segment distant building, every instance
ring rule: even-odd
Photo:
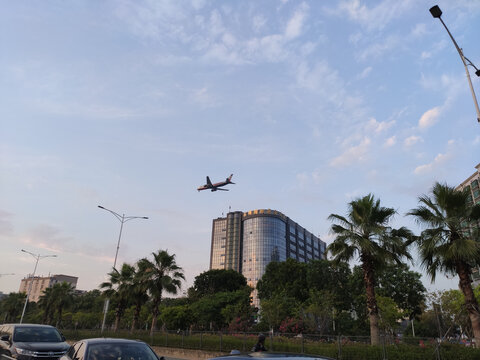
[[[73,288],[76,288],[78,277],[71,276],[58,274],[46,277],[42,277],[38,276],[25,278],[21,280],[19,291],[20,292],[28,293],[29,287],[31,283],[31,289],[29,299],[29,301],[33,302],[37,302],[42,295],[44,290],[52,286],[57,283],[67,282],[73,286]]]
[[[469,201],[472,204],[480,204],[480,163],[475,167],[477,171],[460,184],[456,189],[461,190],[468,189],[466,190],[470,192]],[[475,267],[477,268],[472,269],[472,282],[474,287],[480,285],[480,267]],[[480,223],[477,223],[476,226],[480,227]]]
[[[232,269],[241,273],[246,277],[248,285],[255,289],[252,295],[255,307],[259,305],[256,287],[258,280],[263,276],[266,266],[272,261],[284,261],[288,258],[292,258],[301,262],[305,262],[316,259],[325,259],[326,243],[286,216],[278,211],[261,209],[245,212],[237,211],[228,213],[226,217],[213,219],[210,264],[210,269]]]

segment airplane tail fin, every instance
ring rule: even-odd
[[[232,174],[226,179],[227,183],[235,184],[232,182],[231,181],[231,180],[233,176],[233,174]]]
[[[208,175],[206,178],[206,181],[208,186],[212,186],[212,184]]]

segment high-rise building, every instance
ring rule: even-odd
[[[469,198],[469,202],[473,205],[474,204],[480,204],[480,163],[475,167],[477,171],[460,184],[456,189],[459,190],[467,190],[470,194]],[[476,267],[472,269],[472,276],[473,286],[477,286],[480,285],[480,267]],[[473,226],[480,227],[480,222]]]
[[[325,259],[326,243],[280,212],[273,210],[262,209],[245,212],[237,211],[228,213],[226,217],[213,219],[210,264],[210,269],[232,269],[241,273],[246,277],[248,285],[255,289],[258,280],[263,276],[266,266],[272,261],[285,261],[288,257],[303,262],[316,259]],[[256,289],[252,294],[255,307],[259,305]]]
[[[479,163],[476,167],[477,171],[460,184],[456,189],[462,190],[467,189],[470,193],[470,200],[472,204],[480,204],[480,165]]]
[[[78,277],[63,275],[59,274],[46,277],[34,276],[36,277],[29,277],[22,279],[20,285],[19,292],[28,293],[30,285],[31,286],[29,298],[29,301],[33,302],[37,302],[43,294],[44,290],[52,286],[57,283],[67,282],[73,286],[73,288],[76,288]]]

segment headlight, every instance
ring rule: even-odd
[[[35,355],[35,352],[27,349],[17,348],[19,347],[15,348],[16,353],[22,355],[32,356]]]

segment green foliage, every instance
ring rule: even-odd
[[[277,330],[279,327],[282,321],[288,317],[292,317],[297,315],[300,304],[296,299],[280,293],[261,301],[261,322],[267,324],[269,329]]]
[[[410,270],[406,264],[397,264],[392,266],[387,266],[377,273],[377,293],[384,297],[388,297],[394,300],[397,306],[404,311],[407,317],[412,318],[421,314],[425,306],[426,294],[426,290],[421,281],[421,274]]]
[[[238,272],[230,269],[228,270],[213,269],[204,272],[195,277],[193,288],[189,292],[189,297],[197,299],[202,297],[220,292],[232,292],[244,288],[247,284],[246,278]]]
[[[193,323],[193,312],[188,305],[172,306],[163,308],[161,313],[160,318],[166,329],[180,329],[185,330],[189,328]]]
[[[379,321],[379,326],[383,333],[386,333],[394,335],[398,326],[399,321],[404,318],[404,313],[400,310],[398,306],[393,299],[387,297],[377,296],[377,303],[379,307],[380,318]]]
[[[250,292],[251,288],[246,287],[242,289],[232,292],[222,292],[206,296],[191,304],[190,307],[196,322],[196,328],[206,330],[214,330],[226,328],[236,316],[246,320],[251,316],[252,310],[250,307]]]
[[[337,311],[348,310],[351,308],[351,304],[352,296],[348,281],[351,275],[351,271],[347,263],[337,263],[327,260],[315,260],[307,263],[306,274],[307,289],[319,291],[325,293],[329,293],[333,298],[333,305]],[[309,298],[312,298],[312,293],[309,293]]]
[[[26,294],[24,293],[10,293],[1,300],[0,301],[0,318],[4,323],[12,322],[16,322],[20,318],[23,308],[25,302]]]
[[[269,263],[266,268],[264,274],[257,284],[258,296],[260,300],[269,299],[276,296],[281,293],[284,296],[295,299],[301,302],[305,301],[308,297],[307,274],[306,267],[308,266],[304,263],[302,263],[290,258],[283,262],[278,262],[274,261]]]

